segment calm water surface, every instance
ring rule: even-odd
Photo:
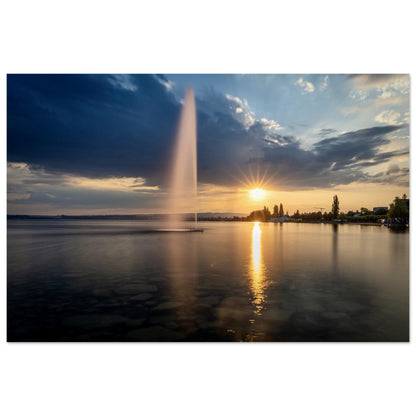
[[[375,226],[316,224],[259,224],[236,222],[207,222],[199,224],[206,230],[202,233],[156,231],[167,227],[163,223],[120,220],[8,220],[8,341],[408,341],[409,334],[409,234]]]

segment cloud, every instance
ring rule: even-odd
[[[394,174],[400,172],[400,169],[398,165],[396,164],[394,165],[390,165],[386,171],[386,175],[389,175]]]
[[[355,88],[349,93],[351,98],[361,101],[365,99],[370,95],[372,96],[371,103],[377,106],[381,106],[405,103],[405,99],[408,97],[410,89],[410,79],[408,74],[364,74],[362,75],[350,75],[348,78],[353,84]]]
[[[163,75],[156,75],[156,79],[165,87],[167,91],[172,91],[174,84],[173,82],[169,80]]]
[[[134,84],[131,79],[129,75],[123,74],[119,74],[121,75],[110,75],[108,79],[109,79],[109,81],[113,86],[118,87],[125,90],[133,92],[137,90],[137,85]]]
[[[381,88],[399,82],[403,82],[405,83],[409,81],[409,74],[351,74],[348,78],[354,83],[356,87],[367,89],[368,88]]]
[[[364,89],[357,89],[355,90],[351,90],[349,96],[354,100],[360,101],[364,101],[367,97],[367,91]]]
[[[391,103],[395,101],[399,102],[405,102],[405,98],[409,97],[410,87],[409,78],[408,77],[404,78],[394,79],[391,83],[382,86],[377,89],[378,94],[377,99],[381,104],[386,104]]]
[[[259,121],[266,130],[281,130],[282,128],[282,126],[277,122],[273,120],[270,120],[265,118],[261,118]]]
[[[389,106],[389,107],[401,105],[405,105],[408,106],[408,95],[406,96],[395,95],[389,96],[382,96],[380,95],[368,101],[369,105],[377,107],[384,107]]]
[[[326,75],[321,79],[319,86],[319,89],[322,91],[326,90],[328,86],[329,81],[329,77],[330,76]]]
[[[383,124],[398,125],[408,125],[409,121],[410,121],[409,117],[409,113],[408,111],[402,114],[396,111],[392,110],[385,110],[378,114],[374,119],[376,121]]]
[[[226,94],[225,96],[229,101],[231,111],[235,113],[236,119],[240,121],[244,125],[247,130],[256,123],[260,123],[266,130],[279,130],[283,128],[277,121],[264,118],[256,119],[254,113],[250,108],[246,99],[243,99]]]
[[[249,107],[247,100],[243,98],[235,97],[227,93],[225,96],[229,102],[229,107],[237,116],[236,118],[244,125],[247,130],[250,126],[254,124],[255,120],[254,114]]]
[[[25,193],[10,192],[7,196],[8,200],[11,201],[25,200],[30,198],[31,194],[29,193]]]
[[[305,80],[301,77],[293,84],[302,88],[305,93],[311,93],[315,91],[315,88],[313,84],[312,83]]]
[[[9,206],[18,212],[28,213],[28,209],[40,204],[42,208],[48,207],[57,210],[79,208],[96,208],[103,204],[101,208],[113,209],[121,207],[130,208],[136,208],[143,206],[144,198],[152,201],[152,208],[164,206],[159,202],[163,194],[158,187],[147,186],[143,178],[114,177],[97,179],[64,174],[50,173],[41,168],[34,168],[24,163],[8,163],[7,169],[8,181],[8,193],[7,197]]]
[[[374,159],[381,154],[379,150],[382,146],[390,142],[387,135],[400,129],[402,126],[387,126],[383,127],[373,127],[345,133],[335,137],[324,139],[314,144],[314,151],[317,157],[321,160],[330,160],[337,161],[337,169],[345,168],[349,165],[357,163],[357,161]]]
[[[374,119],[376,121],[383,124],[397,125],[401,124],[401,118],[402,120],[401,114],[397,112],[392,110],[385,110],[376,116]]]
[[[323,137],[327,136],[327,135],[336,133],[336,130],[331,128],[323,128],[318,132],[318,136]]]
[[[371,183],[383,184],[388,183],[393,183],[399,186],[408,187],[409,185],[409,169],[405,167],[400,169],[396,164],[393,168],[389,168],[384,171],[379,172],[371,176]]]
[[[8,182],[8,187],[11,192],[16,192],[16,188],[19,188],[19,192],[29,192],[34,189],[43,189],[49,186],[54,186],[74,188],[81,188],[106,191],[111,190],[116,190],[122,192],[137,192],[158,191],[160,187],[154,186],[147,186],[145,178],[124,177],[90,178],[66,174],[60,174],[48,172],[41,168],[32,167],[25,163],[9,163],[7,164]]]

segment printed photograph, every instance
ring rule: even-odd
[[[7,74],[7,342],[409,342],[409,74]]]

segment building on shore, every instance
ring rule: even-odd
[[[375,214],[380,210],[384,210],[388,211],[389,208],[387,207],[373,207],[373,213]]]
[[[287,222],[293,222],[294,220],[294,219],[289,217],[285,215],[284,216],[276,218],[271,218],[268,222],[280,223]]]

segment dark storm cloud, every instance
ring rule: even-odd
[[[356,161],[372,159],[380,156],[378,148],[390,142],[386,135],[401,128],[403,126],[384,126],[382,127],[374,127],[351,132],[345,133],[336,137],[324,139],[314,145],[314,151],[319,159],[328,162],[335,162],[344,167]]]
[[[349,183],[357,181],[362,182],[372,182],[372,176],[365,172],[365,168],[378,165],[387,161],[394,157],[400,156],[409,153],[405,151],[380,152],[380,148],[389,143],[388,134],[400,129],[404,126],[385,126],[358,130],[342,134],[338,136],[322,140],[314,144],[311,150],[301,149],[299,142],[295,142],[288,146],[276,147],[271,148],[265,155],[265,160],[272,168],[275,173],[276,180],[289,189],[291,188],[326,187]],[[386,182],[394,182],[394,176],[386,178]]]
[[[176,128],[180,105],[157,76],[144,75],[128,76],[84,75],[8,75],[8,161],[25,162],[31,165],[39,165],[50,171],[66,172],[89,177],[120,176],[146,176],[153,178],[155,173],[160,172],[167,156],[165,150],[170,147]]]
[[[181,105],[170,91],[169,81],[163,76],[138,75],[8,75],[8,161],[25,163],[49,175],[55,172],[92,178],[100,178],[113,176],[144,177],[149,185],[163,185],[169,172],[167,168],[176,131]],[[365,168],[378,165],[407,152],[401,151],[382,152],[382,147],[390,143],[389,134],[398,130],[404,126],[391,126],[375,127],[349,132],[321,140],[308,149],[303,148],[300,140],[292,135],[280,134],[280,126],[271,120],[256,119],[246,103],[238,98],[212,92],[205,96],[197,98],[198,136],[198,173],[200,182],[224,185],[238,185],[242,175],[261,168],[272,176],[275,184],[286,189],[333,186],[357,181],[372,182],[374,177],[365,172]],[[386,182],[394,182],[400,172],[382,176]],[[322,134],[334,134],[334,129],[321,129]],[[53,181],[51,175],[43,179]]]

